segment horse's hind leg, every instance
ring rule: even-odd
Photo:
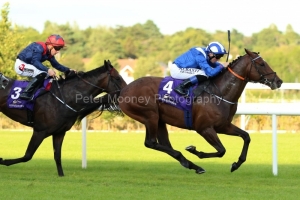
[[[34,131],[29,143],[26,151],[24,156],[19,158],[13,159],[4,159],[0,158],[0,164],[3,165],[9,166],[15,164],[22,162],[26,162],[32,159],[33,156],[37,149],[40,145],[46,136],[46,133],[44,132],[38,132]]]
[[[185,158],[180,151],[174,150],[172,147],[168,137],[168,132],[166,127],[166,123],[160,122],[158,124],[157,136],[156,134],[156,130],[152,127],[156,126],[148,126],[152,128],[147,128],[147,126],[146,127],[146,134],[145,145],[146,147],[166,153],[175,159],[180,162],[181,165],[189,169],[193,169],[199,174],[203,173],[206,171],[204,169],[196,165],[190,161]]]
[[[173,149],[169,139],[168,131],[166,127],[166,124],[162,122],[159,122],[158,129],[157,140],[158,138],[158,143],[164,146],[166,146]]]
[[[221,157],[225,154],[226,150],[222,143],[221,142],[216,132],[213,128],[208,128],[198,133],[207,141],[207,142],[217,150],[217,152],[209,153],[201,152],[197,151],[195,146],[190,146],[186,147],[186,150],[193,154],[197,155],[198,157],[202,159],[202,158]]]
[[[54,158],[56,163],[58,174],[60,176],[64,176],[64,174],[61,161],[61,153],[62,145],[65,134],[65,132],[61,134],[59,134],[53,135],[52,138],[54,154]]]

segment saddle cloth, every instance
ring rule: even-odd
[[[183,82],[183,80],[175,79],[169,76],[163,79],[160,84],[158,91],[158,100],[162,102],[173,106],[179,109],[184,111],[184,116],[185,124],[188,129],[192,129],[192,108],[194,96],[192,90],[198,86],[196,85],[190,88],[187,96],[182,96],[177,93],[173,90],[175,88]]]
[[[39,96],[41,90],[45,89],[45,88],[50,80],[51,79],[46,79],[44,82],[42,87],[40,88],[35,92],[33,100],[31,101],[24,100],[19,98],[19,97],[21,93],[26,87],[28,85],[28,81],[21,81],[15,80],[12,86],[11,90],[7,99],[7,102],[8,108],[19,109],[28,109],[32,111],[33,111],[35,99]]]
[[[191,110],[193,102],[193,99],[194,95],[192,91],[196,86],[194,86],[189,89],[189,93],[188,96],[182,96],[174,91],[173,89],[177,87],[183,80],[173,78],[169,76],[167,77],[166,77],[161,81],[158,92],[158,98],[160,101],[173,106],[179,109],[184,110]]]

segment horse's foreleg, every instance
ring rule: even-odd
[[[145,143],[144,143],[146,147],[166,153],[175,159],[180,162],[181,165],[189,169],[193,169],[197,172],[195,173],[201,174],[205,172],[206,171],[202,168],[196,165],[184,157],[181,152],[173,149],[169,140],[168,136],[168,132],[166,128],[166,124],[161,122],[160,122],[158,126],[158,131],[157,135],[158,143],[156,139],[156,134],[153,134],[146,126],[146,136]]]
[[[56,135],[58,134],[52,136],[53,145],[54,155],[54,159],[56,163],[58,174],[60,176],[64,176],[64,174],[61,161],[61,153],[62,145],[65,134],[65,132],[61,134]]]
[[[244,141],[242,150],[239,158],[238,161],[233,163],[232,165],[231,172],[232,172],[238,169],[246,160],[247,155],[249,146],[251,140],[249,134],[241,129],[232,124],[225,130],[227,131],[222,131],[223,135],[224,134],[235,136],[238,136],[242,138],[243,140]]]
[[[0,164],[3,165],[9,166],[15,164],[22,162],[26,162],[32,159],[33,156],[37,149],[40,145],[46,136],[45,133],[40,132],[36,132],[34,131],[29,143],[26,151],[24,156],[19,158],[13,159],[4,159],[0,158]]]
[[[197,151],[195,146],[191,145],[191,146],[186,147],[186,150],[202,159],[202,158],[221,157],[225,154],[226,150],[222,143],[221,142],[216,132],[213,128],[208,128],[200,132],[198,132],[207,142],[217,150],[217,152],[209,153],[201,152]]]

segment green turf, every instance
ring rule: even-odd
[[[144,143],[144,133],[87,133],[87,169],[81,169],[81,133],[68,132],[63,143],[62,162],[66,177],[58,177],[52,151],[52,143],[51,138],[46,138],[31,161],[7,167],[0,165],[0,191],[1,199],[108,199],[147,199],[151,200],[180,199],[261,199],[298,199],[300,194],[300,158],[299,154],[300,144],[299,134],[278,134],[278,176],[272,175],[272,134],[251,134],[251,143],[247,160],[237,171],[230,173],[231,163],[237,161],[242,145],[242,139],[230,136],[219,135],[227,151],[223,158],[214,158],[201,160],[183,149],[193,143],[199,150],[208,151],[214,150],[202,138],[192,131],[178,133],[170,133],[170,140],[175,149],[179,150],[189,159],[206,170],[205,174],[197,175],[194,171],[183,168],[178,162],[166,154],[145,148]],[[0,156],[7,159],[23,156],[31,135],[27,132],[14,132],[2,131],[0,135]]]

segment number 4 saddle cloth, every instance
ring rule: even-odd
[[[175,79],[169,76],[163,79],[160,84],[158,91],[158,97],[159,101],[160,101],[173,106],[177,108],[182,110],[186,110],[190,111],[192,108],[193,100],[194,98],[193,89],[196,88],[196,85],[190,88],[187,96],[183,96],[175,92],[174,90],[180,83],[184,81],[185,80]]]

